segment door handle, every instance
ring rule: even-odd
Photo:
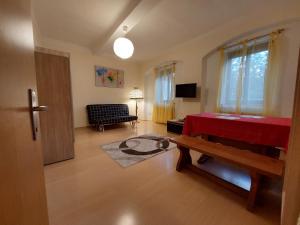
[[[37,112],[42,111],[48,111],[48,106],[36,106],[32,107],[33,112],[34,111],[39,111]]]
[[[37,100],[37,96],[35,91],[31,89],[28,90],[29,100],[29,107],[31,122],[32,130],[33,140],[36,140],[37,139],[38,125],[39,118],[38,115],[39,112],[47,111],[48,110],[48,106],[40,106],[36,105],[38,104]]]

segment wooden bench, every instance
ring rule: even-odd
[[[283,176],[284,166],[284,162],[280,160],[252,152],[248,150],[244,150],[211,142],[188,136],[182,135],[169,140],[174,143],[176,143],[179,150],[180,150],[180,154],[176,169],[180,171],[184,168],[190,168],[216,182],[232,190],[241,194],[246,194],[248,198],[247,207],[248,210],[252,211],[254,206],[260,181],[260,176],[263,175],[274,178],[279,178]],[[231,163],[249,171],[250,173],[251,181],[250,190],[245,190],[206,171],[200,169],[192,164],[192,161],[190,153],[190,149],[207,155],[217,159]]]

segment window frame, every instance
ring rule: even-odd
[[[221,111],[225,112],[232,111],[232,109],[236,108],[237,100],[238,97],[235,99],[230,98],[230,92],[232,89],[232,82],[230,82],[232,74],[232,63],[233,59],[237,58],[244,59],[241,57],[244,57],[245,62],[239,62],[239,66],[244,66],[244,72],[242,80],[243,84],[242,85],[243,87],[240,100],[242,105],[247,106],[242,108],[246,108],[245,112],[252,111],[263,111],[264,97],[260,100],[249,100],[247,96],[249,95],[249,81],[251,76],[250,69],[250,65],[251,55],[261,52],[267,51],[266,66],[265,65],[264,80],[265,78],[268,66],[269,55],[268,44],[268,40],[263,40],[262,42],[257,44],[253,42],[247,44],[246,51],[246,55],[243,54],[244,46],[240,45],[231,49],[225,50],[224,55],[225,53],[224,69],[222,74],[223,78],[222,85],[226,85],[226,87],[221,87],[220,106]],[[259,104],[263,107],[258,107]],[[251,107],[247,107],[248,104]],[[221,96],[224,94],[226,96]],[[238,87],[238,84],[235,85]],[[239,70],[242,68],[238,68]],[[235,91],[238,92],[238,90]]]

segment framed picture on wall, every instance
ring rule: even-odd
[[[95,66],[95,84],[97,87],[101,87],[120,88],[124,88],[124,72],[125,71],[116,69],[100,66]]]

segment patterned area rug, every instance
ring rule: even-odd
[[[100,146],[105,151],[106,151],[109,156],[116,161],[123,167],[127,167],[164,152],[176,147],[174,143],[169,142],[168,137],[164,137],[156,135],[141,135],[143,136],[132,137],[122,141],[115,142],[108,144]]]

